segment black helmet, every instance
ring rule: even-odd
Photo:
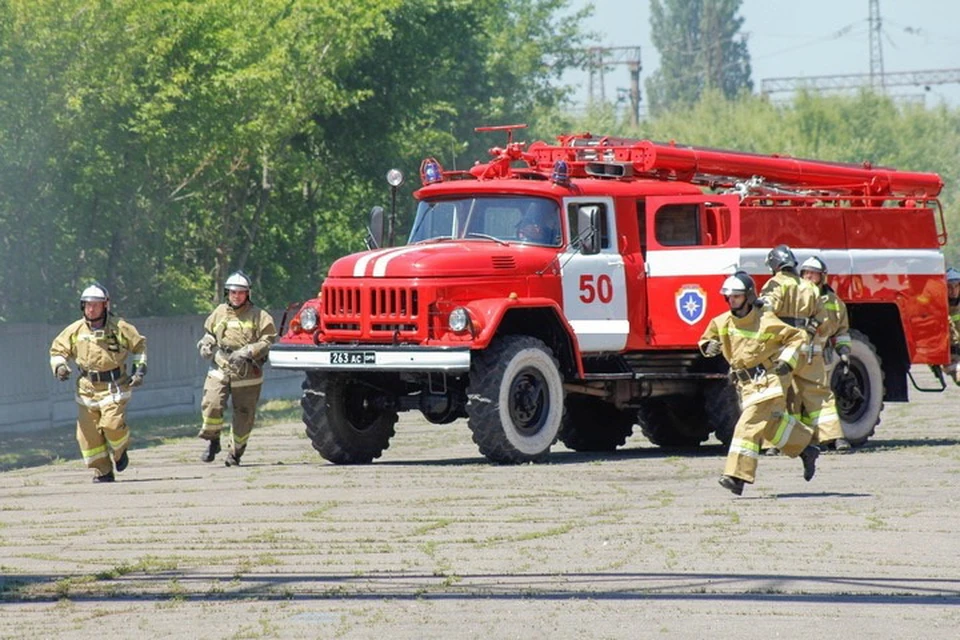
[[[765,263],[774,274],[784,269],[796,269],[798,262],[794,254],[788,245],[784,244],[779,244],[768,253]]]

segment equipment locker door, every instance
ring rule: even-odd
[[[595,209],[601,236],[601,250],[595,255],[583,255],[571,246],[560,258],[564,314],[575,333],[582,353],[613,352],[621,351],[625,345],[629,331],[627,290],[625,285],[624,262],[617,245],[616,219],[613,200],[609,197],[576,197],[563,199],[571,241],[578,236],[577,221],[580,208],[588,207]]]
[[[693,195],[688,196],[648,197],[646,203],[646,258],[647,280],[648,338],[650,345],[687,348],[696,343],[711,318],[728,309],[719,291],[723,280],[738,268],[740,259],[739,200],[737,195]]]

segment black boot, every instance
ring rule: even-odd
[[[98,483],[113,482],[115,481],[114,473],[111,471],[104,475],[94,476],[93,481],[94,483]]]
[[[128,455],[126,451],[115,461],[115,468],[118,473],[123,472],[127,467],[129,463],[129,459]]]
[[[201,461],[208,463],[213,461],[218,453],[221,451],[220,437],[217,437],[209,439],[207,447],[203,454],[201,456]]]
[[[744,487],[744,482],[742,479],[727,475],[722,475],[719,480],[719,484],[726,489],[727,489],[736,495],[742,495]]]
[[[834,441],[835,450],[841,454],[850,453],[852,448],[850,442],[846,439],[841,437]]]
[[[816,469],[816,461],[820,453],[818,448],[813,445],[809,445],[799,455],[803,464],[803,476],[806,481],[810,481],[814,477]]]
[[[245,450],[245,446],[239,448],[235,447],[230,451],[224,461],[225,466],[240,466],[240,460]]]

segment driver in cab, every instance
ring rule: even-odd
[[[523,242],[545,245],[556,245],[556,232],[558,217],[555,207],[551,210],[548,204],[544,203],[526,212],[517,225],[517,238]]]

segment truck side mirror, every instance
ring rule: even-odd
[[[594,255],[600,252],[600,235],[597,220],[597,211],[595,207],[583,207],[578,210],[578,229],[579,233],[578,240],[580,251],[583,255]]]
[[[384,220],[384,209],[379,206],[374,206],[371,210],[370,215],[370,219],[368,227],[368,234],[365,240],[368,249],[375,249],[383,246]]]

